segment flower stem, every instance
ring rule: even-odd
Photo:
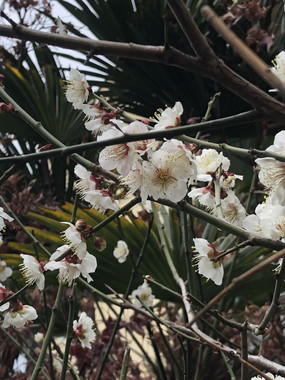
[[[73,333],[72,326],[74,318],[75,308],[74,302],[75,284],[74,285],[72,289],[72,292],[69,298],[69,307],[68,318],[66,334],[66,339],[65,350],[64,354],[62,370],[60,380],[65,380],[65,377],[68,365],[68,361],[71,343],[73,338]]]
[[[51,340],[55,323],[57,310],[59,309],[64,287],[62,283],[60,283],[59,286],[55,302],[53,307],[52,310],[51,316],[46,334],[42,345],[40,354],[37,361],[32,374],[30,380],[35,380],[39,377],[38,376],[42,369],[42,365],[45,357],[48,346]]]

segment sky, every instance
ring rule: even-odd
[[[55,0],[52,0],[52,13],[54,17],[58,17],[65,23],[71,22],[76,28],[86,35],[95,39],[94,35],[90,32],[86,26],[82,24],[75,18],[63,7]],[[5,13],[11,18],[15,21],[18,21],[17,14],[12,8],[7,5],[7,1],[3,0],[0,0],[0,9],[4,9]],[[76,62],[68,60],[64,58],[60,58],[59,60],[63,67],[68,67],[73,68],[82,69],[84,66]],[[83,56],[74,51],[60,48],[52,47],[52,51],[60,51],[74,56],[78,56],[82,57]],[[6,48],[10,48],[12,40],[5,37],[0,37],[0,44]],[[50,31],[50,27],[53,25],[52,21],[47,21],[45,31]],[[10,25],[7,21],[0,17],[1,24]],[[74,0],[69,0],[69,3],[77,4]]]

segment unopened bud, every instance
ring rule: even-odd
[[[3,102],[0,102],[0,110],[6,112],[10,112],[14,110],[14,106],[11,104],[7,104]]]
[[[94,246],[96,250],[100,252],[105,250],[107,246],[107,244],[106,240],[100,237],[95,237],[94,242]]]

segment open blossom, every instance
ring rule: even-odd
[[[283,240],[285,237],[285,206],[271,204],[270,202],[266,202],[258,205],[255,210],[255,214],[249,215],[244,219],[243,223],[243,227],[249,231],[264,236],[262,237],[269,238],[275,240],[282,238]]]
[[[86,102],[88,98],[89,92],[88,87],[89,89],[89,86],[83,74],[81,74],[78,70],[72,69],[70,71],[70,76],[68,82],[67,80],[67,84],[66,95],[67,101],[73,103],[74,108],[76,109],[80,109],[82,104]]]
[[[193,240],[197,254],[194,259],[198,262],[198,272],[202,275],[206,277],[207,279],[211,279],[216,285],[221,285],[223,279],[224,271],[222,263],[219,261],[215,262],[211,260],[217,256],[219,252],[215,249],[213,245],[206,240],[202,238],[194,238]]]
[[[2,231],[5,227],[5,220],[9,221],[10,222],[14,220],[14,219],[7,214],[1,206],[0,209],[0,231]]]
[[[116,169],[121,175],[127,175],[135,164],[140,160],[142,155],[152,148],[155,143],[154,140],[144,140],[140,141],[123,143],[106,147],[100,153],[99,158],[99,162],[102,167],[107,170],[111,170]],[[123,133],[130,134],[146,133],[148,130],[147,126],[143,123],[139,121],[135,121],[129,124],[128,125],[119,120],[112,120],[120,130],[114,127],[105,132],[97,139],[101,141],[123,136]]]
[[[69,225],[69,227],[61,233],[63,237],[63,238],[68,244],[70,249],[72,249],[78,257],[83,258],[85,255],[87,251],[87,246],[81,232],[76,226],[68,222],[61,222],[68,225]]]
[[[158,122],[155,124],[154,129],[167,129],[171,128],[176,127],[180,124],[181,120],[181,116],[183,112],[183,107],[181,103],[182,102],[176,102],[173,108],[168,107],[164,110],[159,110],[155,113],[155,117]]]
[[[259,173],[259,179],[261,183],[265,186],[267,190],[271,191],[273,199],[279,199],[280,202],[284,203],[285,201],[284,191],[285,185],[285,162],[280,162],[273,158],[267,157],[265,158],[261,158],[254,160],[258,165],[260,170]]]
[[[282,82],[285,82],[285,51],[281,51],[274,59],[273,61],[274,67],[271,68],[272,72],[277,75]]]
[[[5,287],[4,285],[0,283],[0,302],[4,301],[7,298],[11,295],[14,293]],[[7,302],[0,306],[0,312],[4,312],[5,311],[9,308],[10,304],[10,302]]]
[[[213,209],[215,206],[215,197],[214,188],[212,185],[208,185],[208,186],[200,188],[193,189],[188,193],[188,197],[194,200],[198,200],[200,204],[208,208],[209,209]]]
[[[241,226],[246,216],[246,211],[236,196],[233,191],[229,191],[227,196],[223,199],[221,199],[221,208],[222,214],[226,221],[234,225]]]
[[[84,200],[88,202],[92,207],[102,213],[109,209],[115,211],[119,209],[119,205],[117,201],[110,196],[110,192],[108,190],[104,189],[99,189],[97,190],[91,190],[86,192],[84,196]]]
[[[20,328],[24,327],[26,323],[31,321],[37,319],[38,316],[36,311],[33,307],[28,305],[23,305],[21,302],[18,301],[14,302],[12,307],[11,307],[5,312],[2,327],[7,328],[11,326],[13,327]]]
[[[113,253],[114,257],[118,260],[119,263],[123,263],[126,261],[127,257],[129,254],[129,250],[127,245],[125,241],[119,240],[117,243],[117,245],[114,250]]]
[[[23,258],[23,263],[20,265],[21,269],[20,269],[22,273],[26,280],[26,283],[32,285],[30,284],[36,283],[37,286],[39,290],[43,290],[44,288],[45,281],[45,277],[43,273],[44,269],[44,265],[42,265],[46,263],[40,263],[37,259],[32,256],[23,254],[21,254],[22,260]]]
[[[192,161],[191,161],[180,143],[176,143],[177,140],[171,141],[164,143],[160,149],[151,154],[149,161],[143,161],[142,168],[142,178],[141,193],[142,201],[146,201],[148,196],[152,197],[156,200],[160,198],[165,198],[175,202],[182,200],[186,196],[188,188],[188,183],[196,178],[196,168]]]
[[[94,177],[91,172],[81,165],[78,164],[75,166],[74,173],[81,179],[76,182],[74,187],[78,192],[81,198],[87,202],[95,209],[101,212],[105,212],[107,209],[116,210],[118,209],[118,202],[111,197],[110,192],[106,189],[96,189],[97,185],[100,181],[100,178]]]
[[[138,155],[131,145],[127,143],[123,143],[119,144],[106,147],[100,152],[99,157],[99,162],[103,169],[107,170],[111,170],[116,169],[120,174],[125,175],[130,171],[135,160],[138,159]],[[99,141],[103,140],[112,139],[117,137],[121,137],[124,135],[119,130],[114,127],[105,132],[100,136],[98,138]]]
[[[8,267],[5,261],[0,261],[0,281],[3,282],[7,280],[12,274],[13,271],[12,270],[10,267]]]
[[[268,373],[265,374],[273,380],[285,380],[285,378],[279,375],[274,375],[268,372]],[[251,380],[265,380],[264,377],[263,377],[259,375],[257,376],[251,377]]]
[[[137,307],[141,307],[144,305],[148,307],[152,307],[155,298],[153,294],[152,295],[152,290],[150,286],[148,284],[146,280],[144,280],[143,284],[133,291],[131,295],[132,301],[133,304]]]
[[[79,192],[80,195],[84,196],[85,192],[91,190],[95,190],[96,184],[92,175],[91,171],[89,171],[83,166],[79,164],[77,164],[74,169],[74,172],[76,176],[80,178],[80,180],[76,181],[75,186],[74,184],[75,189]]]
[[[83,348],[91,348],[91,343],[95,341],[96,335],[94,331],[94,324],[92,319],[84,312],[82,312],[77,322],[75,319],[73,322],[73,331],[75,335],[79,340]]]
[[[198,171],[197,179],[201,181],[209,181],[212,179],[210,174],[214,174],[220,166],[224,171],[228,171],[230,166],[230,162],[228,158],[223,156],[222,152],[218,153],[215,149],[203,149],[201,155],[195,156],[195,160],[197,167],[197,173]]]
[[[75,254],[69,254],[60,261],[55,261],[64,253],[70,248],[68,245],[65,245],[60,247],[51,255],[50,260],[45,266],[45,270],[55,270],[59,269],[59,273],[58,278],[60,282],[66,283],[71,287],[72,282],[81,275],[89,282],[93,281],[89,273],[94,273],[97,267],[97,261],[95,257],[87,252],[83,258],[81,258]]]

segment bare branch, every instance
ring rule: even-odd
[[[265,80],[268,84],[280,90],[283,95],[285,94],[285,86],[283,82],[272,72],[270,67],[251,50],[235,33],[231,31],[228,27],[223,21],[209,6],[206,5],[202,7],[201,12],[205,18],[213,27],[234,49],[247,63],[254,70],[259,74],[261,78]]]
[[[167,0],[168,4],[173,14],[184,33],[189,43],[198,56],[208,61],[212,60],[216,61],[217,57],[209,45],[205,37],[201,33],[192,16],[189,9],[182,0]]]

